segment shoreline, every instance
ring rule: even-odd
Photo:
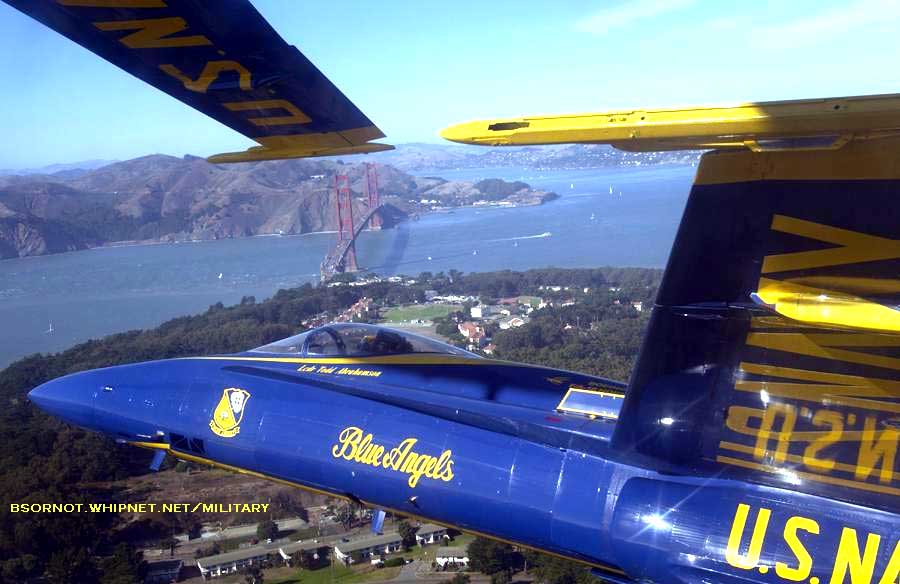
[[[41,258],[76,253],[98,251],[121,248],[142,247],[168,245],[180,245],[242,240],[256,238],[290,238],[320,235],[338,234],[338,230],[325,230],[294,234],[286,234],[268,233],[237,237],[214,239],[199,239],[166,241],[162,240],[125,240],[105,243],[96,246],[73,250],[9,258],[0,258],[0,262]],[[423,216],[431,214],[445,214],[460,209],[508,209],[533,207],[550,203],[563,197],[557,193],[553,193],[557,195],[549,200],[532,203],[516,203],[504,204],[500,202],[492,202],[480,205],[475,204],[432,208],[410,214],[405,221],[412,221],[414,215]]]

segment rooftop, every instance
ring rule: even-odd
[[[314,550],[326,547],[329,545],[319,542],[310,541],[288,543],[280,546],[280,551],[288,555],[295,553],[302,550]]]
[[[418,535],[426,535],[431,534],[442,531],[446,531],[446,527],[438,525],[431,523],[427,523],[420,526],[416,533]]]
[[[161,561],[147,562],[147,568],[148,574],[152,574],[172,572],[180,570],[183,564],[183,560],[163,560]]]
[[[457,547],[440,547],[436,552],[436,557],[455,558],[460,558],[467,557],[468,553],[465,548]]]
[[[278,544],[270,544],[263,546],[256,546],[201,558],[197,560],[198,565],[203,569],[207,569],[211,567],[263,556],[276,553],[278,549]]]
[[[335,544],[335,548],[339,550],[341,553],[346,554],[376,546],[385,545],[392,543],[399,543],[401,540],[399,533],[388,533],[383,535],[375,536],[348,542],[339,542]]]

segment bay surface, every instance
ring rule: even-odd
[[[459,270],[467,272],[548,267],[586,267],[615,266],[664,267],[695,170],[685,166],[549,171],[513,168],[470,169],[419,174],[471,181],[492,177],[525,181],[534,187],[558,192],[561,198],[545,205],[521,208],[468,208],[426,215],[390,230],[363,233],[358,240],[359,265],[383,275]],[[0,368],[27,354],[60,351],[76,343],[117,332],[155,326],[168,319],[205,310],[212,303],[234,304],[247,294],[263,300],[278,290],[318,280],[319,263],[336,238],[333,232],[286,237],[261,237],[192,243],[103,248],[48,256],[0,261]]]

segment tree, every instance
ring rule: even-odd
[[[247,584],[264,584],[264,576],[259,566],[249,566],[242,569],[241,572],[244,576],[244,582]]]
[[[26,581],[35,576],[39,575],[40,567],[37,562],[37,557],[26,554],[21,556],[9,559],[0,563],[0,582],[7,583],[17,583]]]
[[[411,525],[408,521],[402,520],[397,525],[398,532],[401,537],[404,548],[408,550],[416,544],[416,533],[419,529]]]
[[[516,563],[516,555],[510,545],[485,538],[477,537],[468,547],[468,553],[470,560],[470,566],[474,569],[488,575],[492,575],[504,571],[511,571]]]
[[[456,573],[450,580],[446,580],[444,584],[470,584],[470,576],[466,574],[462,573]]]
[[[136,550],[131,546],[125,543],[120,543],[115,549],[114,554],[101,562],[101,570],[100,584],[130,584],[143,581],[147,567],[142,552]]]
[[[301,550],[292,554],[292,562],[294,566],[303,569],[314,569],[318,564],[317,555],[315,551],[311,550]]]
[[[512,577],[512,573],[508,570],[504,570],[491,575],[491,584],[510,584]]]
[[[336,513],[336,518],[346,529],[350,529],[353,525],[356,515],[357,507],[355,503],[347,502],[345,505],[339,508]]]
[[[270,519],[269,520],[265,520],[258,523],[256,533],[258,539],[262,541],[273,540],[277,538],[279,530],[277,524]]]
[[[280,491],[273,497],[273,503],[288,513],[295,515],[305,522],[309,523],[309,514],[303,504],[302,497],[293,491]]]
[[[536,581],[542,584],[599,584],[603,581],[594,576],[583,566],[575,562],[539,553],[529,553],[527,557],[529,564],[535,567],[529,572],[534,576]]]
[[[47,580],[53,584],[94,584],[98,582],[96,569],[85,549],[67,548],[51,554],[45,573]]]
[[[164,537],[158,544],[161,549],[168,549],[170,553],[170,557],[174,557],[174,552],[180,541],[173,537]]]

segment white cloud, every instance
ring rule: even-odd
[[[575,26],[581,31],[599,35],[603,35],[615,28],[626,27],[637,21],[653,18],[666,13],[682,9],[693,5],[697,0],[632,0],[614,7],[604,8],[577,22]]]
[[[871,25],[881,25],[900,19],[900,0],[858,0],[850,3],[820,11],[786,23],[761,27],[752,30],[752,35],[768,46],[787,47],[832,42],[838,36]]]

